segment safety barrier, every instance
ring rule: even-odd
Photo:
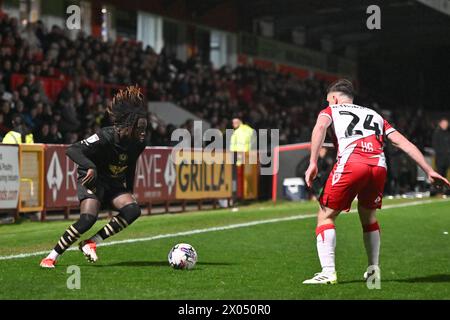
[[[169,207],[174,204],[179,204],[184,212],[188,203],[197,203],[199,211],[205,202],[210,202],[215,209],[219,199],[227,199],[229,204],[231,198],[256,199],[258,195],[258,165],[253,164],[233,165],[231,160],[232,154],[228,152],[215,152],[213,159],[201,150],[184,153],[174,153],[175,157],[171,157],[173,147],[147,147],[137,161],[134,185],[134,195],[141,206],[146,206],[150,214],[154,205],[165,205],[165,211],[169,213]],[[77,165],[64,154],[68,145],[56,145],[32,144],[10,145],[0,144],[0,212],[14,211],[17,219],[20,212],[41,212],[41,221],[46,220],[48,212],[55,211],[63,212],[67,220],[71,211],[79,208],[77,193]]]
[[[0,144],[0,212],[17,212],[19,198],[20,184],[19,152],[19,145],[6,145]]]
[[[43,186],[44,174],[44,144],[19,144],[20,158],[20,191],[18,212],[24,212],[41,211],[44,206],[44,190]]]

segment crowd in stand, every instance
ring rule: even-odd
[[[309,141],[316,117],[323,104],[327,83],[312,79],[301,80],[295,76],[243,65],[233,69],[226,66],[218,70],[194,55],[184,63],[162,52],[158,54],[150,47],[143,48],[137,43],[128,41],[114,42],[104,42],[80,32],[75,40],[71,40],[60,27],[53,26],[49,31],[41,21],[22,27],[15,18],[4,16],[0,18],[0,136],[4,136],[11,128],[13,114],[21,113],[25,122],[34,135],[35,142],[46,143],[71,143],[89,136],[102,127],[109,124],[105,111],[110,98],[103,90],[93,90],[92,83],[122,85],[138,84],[144,90],[148,101],[171,101],[211,123],[211,127],[223,130],[231,127],[231,116],[238,116],[255,128],[280,128],[280,144]],[[394,125],[421,148],[431,145],[431,137],[435,120],[421,110],[408,112],[396,109],[382,112]],[[148,145],[170,145],[170,133],[177,127],[164,123],[153,114],[149,114]],[[49,99],[38,77],[46,77],[64,80],[66,85],[55,99]],[[13,89],[11,80],[14,74],[23,74],[25,81]],[[406,160],[393,149],[389,153],[393,159],[399,158],[399,169],[405,167],[401,162]],[[367,100],[371,106],[380,110],[374,102]],[[184,125],[188,127],[192,124],[188,122]]]

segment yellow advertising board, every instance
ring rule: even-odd
[[[22,212],[41,211],[44,206],[44,144],[19,144],[20,158],[20,184],[19,207],[19,211]]]
[[[259,186],[258,182],[259,172],[259,165],[257,164],[244,164],[243,181],[243,198],[247,200],[253,199],[257,199],[258,197],[258,192]]]
[[[197,151],[177,151],[174,156],[175,160],[174,162],[176,170],[176,199],[201,199],[224,198],[228,198],[232,196],[232,173],[231,154],[227,152],[217,151],[213,154],[207,152]]]

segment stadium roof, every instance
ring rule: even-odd
[[[253,26],[255,19],[267,18],[273,20],[275,27],[275,33],[274,38],[287,42],[291,42],[292,30],[298,27],[305,27],[307,42],[306,47],[320,48],[320,42],[323,37],[331,37],[335,51],[338,55],[349,45],[356,47],[360,53],[382,48],[417,47],[433,45],[450,45],[450,16],[420,2],[429,2],[433,0],[279,0],[158,0],[146,2],[138,0],[105,0],[127,10],[144,10],[165,16],[190,22],[202,24],[235,32],[244,31],[253,32]],[[374,4],[381,8],[381,30],[368,30],[366,22],[370,14],[366,13],[367,7]],[[90,0],[99,5],[103,0]],[[446,4],[449,0],[444,0]]]
[[[289,40],[292,29],[301,26],[306,28],[308,44],[319,48],[321,38],[325,36],[331,36],[334,41],[334,46],[338,51],[349,45],[356,46],[362,53],[367,50],[405,46],[450,45],[450,16],[436,10],[415,0],[369,1],[365,0],[351,1],[327,0],[279,0],[275,1],[263,0],[246,0],[244,1],[236,1],[240,17],[239,21],[241,29],[251,30],[253,19],[260,17],[271,17],[277,27],[276,36],[285,40]],[[381,30],[367,30],[366,21],[370,14],[366,13],[367,7],[373,4],[379,5],[381,12]],[[220,1],[211,1],[211,5]]]

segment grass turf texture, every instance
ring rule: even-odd
[[[437,200],[427,204],[380,210],[378,217],[382,231],[381,265],[382,275],[381,290],[369,290],[362,278],[367,263],[358,216],[354,213],[342,214],[337,221],[337,267],[339,284],[334,286],[307,286],[300,283],[320,270],[315,243],[315,218],[310,218],[256,225],[247,227],[102,247],[98,247],[99,261],[95,264],[89,264],[79,251],[69,251],[61,257],[55,270],[40,269],[39,262],[44,255],[17,259],[0,260],[0,299],[450,299],[450,235],[443,233],[450,231],[450,202]],[[145,237],[268,219],[315,213],[318,204],[311,203],[282,203],[274,206],[270,203],[260,203],[241,208],[237,213],[227,209],[221,210],[142,217],[126,230],[111,238],[110,241]],[[28,221],[19,224],[0,226],[0,256],[50,250],[70,223],[66,221],[41,223]],[[170,269],[166,257],[171,247],[178,242],[190,243],[197,249],[199,260],[195,268],[188,271]],[[81,272],[81,290],[69,290],[66,285],[68,277],[67,267],[71,265],[79,265]],[[100,229],[107,221],[101,219],[85,237]],[[409,200],[386,200],[385,205],[403,203]]]

